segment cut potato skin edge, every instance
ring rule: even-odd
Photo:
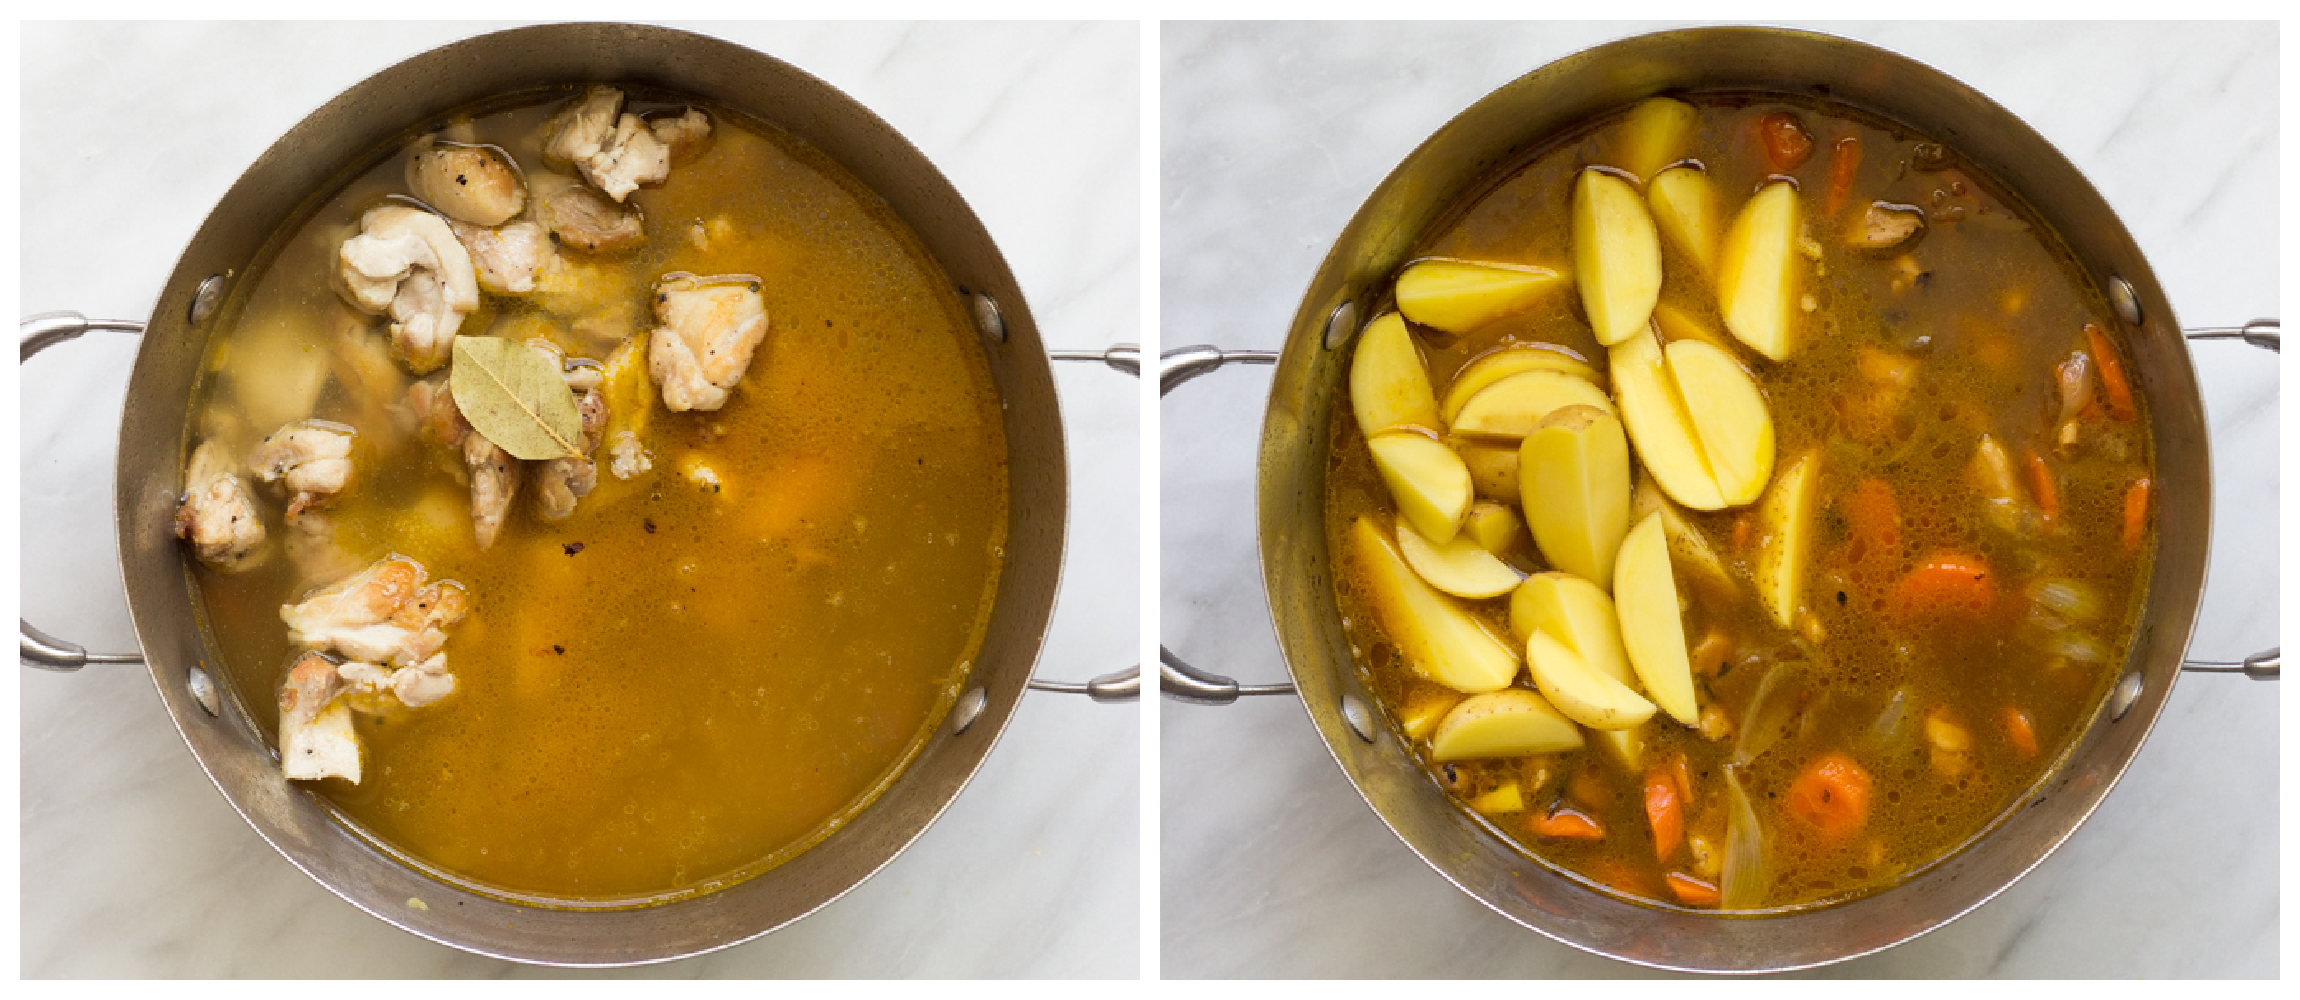
[[[1351,553],[1365,587],[1365,596],[1381,626],[1414,671],[1433,682],[1464,693],[1483,693],[1506,688],[1519,672],[1518,654],[1496,637],[1466,608],[1424,582],[1405,562],[1384,530],[1370,518],[1360,518],[1350,529]]]

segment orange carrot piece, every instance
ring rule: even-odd
[[[2038,752],[2038,746],[2032,723],[2026,713],[2011,704],[2004,707],[2004,722],[2009,742],[2024,755],[2033,756]]]
[[[2029,475],[2029,484],[2039,509],[2047,519],[2056,519],[2061,511],[2060,498],[2055,478],[2043,458],[2033,448],[2027,451],[2027,471]]]
[[[1860,481],[1846,499],[1845,510],[1851,533],[1860,550],[1857,562],[1873,558],[1888,562],[1897,560],[1900,555],[1900,529],[1897,503],[1892,487],[1880,479],[1871,476]]]
[[[1672,753],[1667,761],[1671,777],[1675,780],[1681,803],[1689,803],[1692,799],[1692,778],[1688,762],[1683,753]]]
[[[2124,501],[2122,542],[2127,554],[2136,554],[2139,550],[2147,524],[2153,484],[2147,477],[2134,480],[2127,489]]]
[[[1838,140],[1834,147],[1834,155],[1824,202],[1824,215],[1834,217],[1842,207],[1861,159],[1861,145],[1857,136],[1848,135]]]
[[[1812,140],[1794,115],[1784,112],[1773,112],[1760,117],[1756,126],[1771,170],[1779,174],[1794,171],[1808,159],[1812,150]]]
[[[1828,839],[1837,840],[1858,832],[1866,823],[1872,786],[1870,776],[1843,752],[1829,752],[1815,760],[1791,783],[1785,805],[1789,814],[1812,827]]]
[[[2137,416],[2132,390],[2116,348],[2097,324],[2087,323],[2084,328],[2102,380],[2108,410],[2111,416],[2118,421],[2133,421]]]
[[[1753,518],[1751,514],[1745,512],[1734,519],[1732,528],[1731,541],[1732,548],[1737,552],[1745,552],[1753,529]]]
[[[1542,837],[1569,839],[1600,840],[1604,838],[1603,828],[1596,820],[1570,808],[1561,807],[1535,818],[1530,824],[1533,832]]]
[[[1893,607],[1903,615],[1944,610],[1961,610],[1984,615],[1997,606],[1997,589],[1991,570],[1978,557],[1952,552],[1937,553],[1905,576],[1895,588],[1892,598]]]
[[[1666,875],[1667,885],[1680,902],[1689,906],[1712,907],[1718,905],[1721,900],[1721,893],[1715,885],[1683,872],[1671,872]]]
[[[1657,767],[1646,771],[1644,805],[1653,835],[1657,859],[1665,864],[1683,841],[1682,795],[1672,775],[1664,768]]]

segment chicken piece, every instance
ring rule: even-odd
[[[594,84],[583,97],[563,108],[545,124],[542,151],[546,161],[558,166],[574,166],[589,160],[611,139],[617,127],[624,96],[620,89]]]
[[[767,329],[768,321],[757,277],[740,275],[700,278],[684,272],[666,275],[656,286],[655,312],[662,325],[651,334],[648,349],[650,372],[668,409],[676,413],[692,409],[716,410],[725,404],[730,390],[742,379]]]
[[[471,512],[476,543],[482,551],[490,548],[499,534],[519,486],[523,464],[476,431],[464,435],[462,449],[471,487]]]
[[[577,444],[581,454],[548,460],[538,469],[537,492],[539,507],[546,517],[557,519],[571,515],[577,502],[595,489],[597,478],[596,466],[590,456],[597,448],[607,422],[608,412],[601,367],[596,363],[583,358],[569,364],[558,349],[547,341],[533,340],[528,345],[561,366],[563,377],[576,395],[581,437]]]
[[[588,252],[614,252],[638,246],[645,242],[643,215],[637,205],[619,205],[576,180],[558,175],[538,174],[535,179],[537,220],[564,246]]]
[[[446,374],[442,373],[408,386],[405,405],[398,411],[409,430],[417,432],[427,439],[454,449],[461,449],[472,428],[455,404]]]
[[[247,568],[261,560],[250,558],[267,534],[248,489],[231,469],[233,464],[225,447],[214,439],[204,441],[194,452],[186,471],[184,492],[180,498],[175,519],[175,535],[192,543],[198,558],[212,567],[227,573]]]
[[[534,291],[536,276],[553,254],[549,231],[537,222],[518,221],[493,229],[460,222],[451,223],[452,230],[469,252],[476,266],[478,285],[490,293],[508,296],[524,296]]]
[[[369,210],[361,220],[362,231],[340,246],[338,274],[348,301],[365,312],[390,314],[389,331],[402,360],[417,374],[425,374],[445,363],[460,321],[479,305],[477,281],[471,257],[442,218],[406,204],[388,203]]]
[[[349,689],[335,664],[316,652],[308,652],[291,667],[279,694],[279,741],[284,775],[291,780],[317,780],[336,776],[357,784],[360,780],[360,746],[352,726],[349,708],[339,697]]]
[[[434,655],[420,663],[402,667],[392,673],[390,680],[391,690],[401,703],[410,708],[422,708],[434,703],[454,692],[456,685],[455,677],[446,670],[444,653]]]
[[[410,190],[419,199],[454,220],[482,227],[497,227],[519,214],[526,201],[526,188],[506,152],[491,145],[471,145],[428,139],[408,160],[406,177]]]
[[[697,153],[712,132],[710,118],[699,109],[688,107],[681,116],[674,118],[659,118],[648,122],[654,138],[669,148],[669,154],[672,162],[683,162]]]
[[[1861,252],[1881,255],[1904,249],[1913,243],[1915,237],[1921,234],[1925,226],[1924,211],[1916,206],[1874,202],[1866,208],[1861,225],[1845,234],[1848,246]]]
[[[409,379],[393,357],[388,337],[369,323],[369,317],[348,307],[333,307],[333,332],[329,340],[329,367],[337,387],[350,404],[344,420],[362,429],[364,443],[381,459],[395,455],[403,443],[404,430],[393,421],[393,409],[405,395]]]
[[[286,425],[263,439],[249,459],[252,471],[266,483],[281,482],[292,495],[285,515],[292,524],[304,511],[326,503],[345,487],[354,468],[350,455],[356,432],[350,427],[329,421],[307,419]]]
[[[426,572],[419,562],[394,554],[312,595],[299,605],[282,606],[281,615],[288,625],[290,642],[312,651],[333,650],[355,661],[404,665],[418,663],[436,653],[445,640],[445,630],[469,612],[469,596],[461,585],[450,580],[426,585]]]
[[[613,133],[598,151],[578,165],[579,173],[618,203],[624,202],[631,192],[645,184],[658,184],[668,178],[672,148],[658,139],[645,120],[634,114],[624,113],[620,118]]]
[[[643,448],[636,435],[627,429],[616,434],[611,448],[612,460],[609,470],[619,479],[627,480],[652,469],[652,455]]]

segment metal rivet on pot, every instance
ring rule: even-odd
[[[200,706],[212,717],[220,715],[220,694],[213,680],[202,667],[192,666],[188,672],[187,687]]]
[[[189,322],[195,326],[203,324],[212,317],[223,298],[225,276],[220,274],[207,277],[197,286],[188,314]]]
[[[2133,671],[2125,674],[2118,682],[2112,693],[2109,708],[2112,721],[2121,720],[2139,699],[2145,688],[2145,682],[2139,671]]]
[[[1324,346],[1328,349],[1338,349],[1345,345],[1357,330],[1357,307],[1354,300],[1346,299],[1333,309],[1329,316],[1324,333]]]
[[[970,297],[975,320],[979,331],[985,338],[998,343],[1004,343],[1007,339],[1001,311],[995,301],[987,293],[975,292]]]
[[[1374,742],[1375,725],[1372,711],[1364,700],[1354,695],[1344,694],[1340,702],[1341,712],[1344,720],[1354,733],[1363,741],[1369,743]]]
[[[951,723],[953,735],[963,734],[976,720],[982,713],[987,703],[987,696],[982,688],[976,687],[970,689],[960,696],[951,713]]]
[[[2137,293],[2130,283],[2118,276],[2111,275],[2108,282],[2108,295],[2113,309],[2121,321],[2130,326],[2139,327],[2143,321],[2143,313]]]

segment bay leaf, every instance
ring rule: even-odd
[[[575,442],[580,439],[580,419],[572,389],[566,384],[558,365],[522,344],[494,336],[458,336],[454,338],[449,384],[455,403],[475,430],[517,459],[544,460],[578,455]]]

